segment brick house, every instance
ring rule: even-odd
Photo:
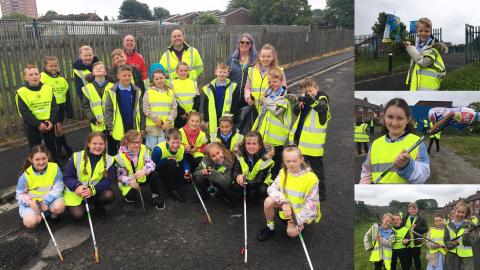
[[[252,19],[251,20],[251,15],[249,10],[242,7],[239,8],[230,10],[227,10],[219,14],[215,14],[219,19],[221,24],[228,25],[247,25],[252,24],[254,23]]]
[[[369,102],[367,98],[365,97],[366,98],[362,99],[355,98],[354,105],[355,103],[355,120],[360,119],[364,122],[367,121],[378,119],[382,119],[383,117],[383,105],[378,106]]]

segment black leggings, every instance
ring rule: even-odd
[[[198,166],[201,162],[203,158],[204,157],[198,157],[194,158],[193,155],[187,153],[185,156],[187,159],[188,164],[189,162],[190,168],[190,172],[193,174]]]
[[[363,143],[363,146],[366,154],[367,152],[368,154],[369,146],[368,148],[368,143],[366,142],[359,142],[355,143],[357,144],[357,153],[358,155],[362,154],[362,149],[361,151],[362,145]]]
[[[44,143],[44,144],[49,151],[55,161],[57,161],[57,157],[56,156],[57,152],[56,147],[55,132],[54,127],[50,130],[47,132],[40,132],[40,130],[36,127],[29,125],[25,123],[25,131],[27,139],[29,143],[29,147],[31,150],[34,146],[42,144],[42,139]]]
[[[94,207],[101,207],[114,201],[114,195],[113,190],[109,189],[104,192],[100,194],[96,194],[96,195],[88,199],[90,201],[88,202],[93,202]],[[79,206],[69,206],[68,209],[71,216],[77,221],[83,219],[86,210],[84,206],[84,205],[83,201]]]
[[[397,261],[397,257],[400,261],[400,265],[401,263],[402,270],[408,270],[408,266],[409,266],[407,250],[408,249],[405,248],[401,249],[393,249],[392,253],[391,270],[396,270]]]
[[[282,167],[282,158],[283,146],[275,146],[274,149],[275,152],[273,157],[274,165],[271,172],[271,177],[273,181],[277,176],[279,172]]]
[[[407,248],[407,254],[408,268],[406,269],[410,269],[412,264],[412,258],[415,266],[415,268],[417,270],[421,270],[421,258],[420,260],[421,252],[421,247],[415,247],[413,248]]]
[[[177,165],[177,162],[173,160],[168,160],[158,167],[156,167],[156,172],[157,172],[160,179],[164,184],[167,191],[171,191],[176,190],[178,189],[178,185],[184,182],[183,178],[184,170],[182,166],[181,165]]]
[[[151,191],[152,194],[156,194],[159,195],[160,189],[160,181],[156,172],[154,171],[147,175],[147,177],[146,182],[143,183],[139,183],[140,186],[145,186],[143,185],[149,184]],[[137,190],[132,188],[128,192],[125,196],[125,198],[132,201],[136,200],[139,195]]]
[[[257,184],[253,184],[249,182],[247,185],[247,198],[250,200],[258,201],[263,200],[268,196],[267,189],[268,189],[268,185],[264,183]],[[237,200],[239,197],[243,197],[243,187],[239,185],[235,182],[233,185],[233,190],[236,195],[237,193]]]
[[[434,137],[435,138],[430,138],[428,150],[429,153],[433,144],[433,142],[435,142],[436,148],[437,153],[439,150],[440,152],[440,147],[439,143],[440,145],[439,139],[438,139]]]

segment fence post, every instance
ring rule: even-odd
[[[389,53],[388,62],[389,60],[388,65],[388,73],[391,74],[392,74],[393,70],[393,53],[391,52]]]

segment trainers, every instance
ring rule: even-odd
[[[161,210],[165,209],[165,205],[163,201],[159,198],[161,197],[156,197],[152,199],[152,202],[157,210]]]
[[[173,199],[178,202],[184,202],[185,200],[185,198],[178,192],[180,191],[174,190],[170,192],[169,191],[169,196]]]
[[[272,230],[267,226],[265,226],[257,235],[257,240],[260,241],[265,241],[274,236],[275,232],[276,231]]]

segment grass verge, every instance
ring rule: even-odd
[[[478,157],[480,153],[480,136],[472,135],[466,136],[452,135],[448,134],[450,135],[440,137],[440,147],[443,143],[456,154],[464,158],[468,162],[474,166],[480,169],[480,161]]]
[[[365,57],[355,57],[355,80],[376,75],[384,75],[388,74],[388,58],[380,58],[376,59]],[[393,59],[393,66],[392,68],[394,73],[397,72],[407,71],[409,67],[410,58],[406,57],[399,57]]]
[[[447,74],[443,80],[441,84],[441,88],[439,89],[446,90],[480,90],[480,63],[475,63],[469,64],[457,69],[450,73],[449,74],[447,69]]]

